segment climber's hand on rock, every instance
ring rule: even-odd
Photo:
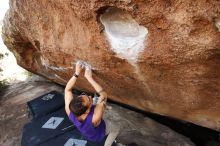
[[[75,69],[75,72],[78,76],[80,74],[83,68],[83,67],[80,61],[77,61]]]
[[[90,66],[86,66],[85,69],[85,76],[84,74],[85,78],[90,79],[92,79],[92,71]]]

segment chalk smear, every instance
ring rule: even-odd
[[[148,29],[143,26],[140,26],[128,13],[117,8],[108,8],[105,13],[101,15],[100,19],[105,28],[105,33],[108,40],[111,46],[111,49],[116,53],[118,57],[125,59],[127,59],[129,62],[134,63],[137,61],[139,55],[144,49],[144,43],[148,33]]]

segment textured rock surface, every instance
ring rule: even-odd
[[[217,0],[202,1],[188,0],[157,0],[153,1],[149,0],[143,1],[111,0],[107,1],[97,0],[55,0],[51,1],[37,0],[11,0],[10,4],[10,8],[4,20],[3,36],[5,44],[13,52],[17,59],[18,64],[30,71],[46,77],[64,86],[73,73],[73,65],[78,59],[88,61],[94,68],[94,77],[105,89],[113,100],[133,106],[143,110],[157,113],[181,119],[214,129],[220,130],[220,40],[219,26],[220,13],[220,2]],[[121,38],[126,37],[128,41],[131,37],[140,36],[140,30],[136,30],[133,26],[137,26],[146,32],[140,38],[144,39],[144,44],[134,44],[135,47],[120,50],[119,46],[127,44]],[[77,82],[76,87],[82,89],[93,92],[92,88],[82,76]],[[117,8],[115,14],[109,14],[105,10],[111,6]],[[123,25],[127,27],[128,33],[126,33],[126,29],[119,32],[115,32],[118,26],[123,29]],[[119,38],[118,40],[110,41],[109,36]],[[125,51],[128,51],[132,58],[127,57]],[[100,16],[104,17],[102,23],[100,20]],[[108,27],[111,34],[108,35]],[[130,52],[134,51],[134,57]],[[117,26],[111,27],[112,23]],[[131,50],[137,47],[138,50]],[[116,45],[111,43],[116,41]]]
[[[105,114],[104,118],[106,122],[110,122],[113,128],[114,127],[120,127],[120,133],[117,138],[119,142],[124,144],[127,145],[130,143],[134,142],[140,146],[194,146],[194,144],[187,138],[156,122],[148,118],[147,118],[143,115],[126,109],[113,104],[108,104]]]

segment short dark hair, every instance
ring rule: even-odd
[[[77,97],[73,97],[72,101],[70,102],[69,107],[70,111],[76,116],[80,116],[85,113],[88,107],[85,106],[83,102],[82,96],[75,96]]]

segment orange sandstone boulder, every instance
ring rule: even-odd
[[[74,65],[77,60],[83,60],[92,65],[94,72],[94,77],[104,88],[108,93],[110,99],[135,107],[142,110],[156,113],[180,119],[220,131],[220,12],[220,2],[217,0],[203,1],[187,0],[166,0],[145,1],[139,0],[111,0],[107,1],[97,0],[50,0],[46,1],[42,0],[10,0],[10,8],[5,17],[3,29],[3,35],[4,42],[7,46],[14,54],[19,65],[32,72],[40,75],[60,84],[65,85],[74,72]],[[82,75],[77,81],[76,88],[88,91],[95,91]]]

